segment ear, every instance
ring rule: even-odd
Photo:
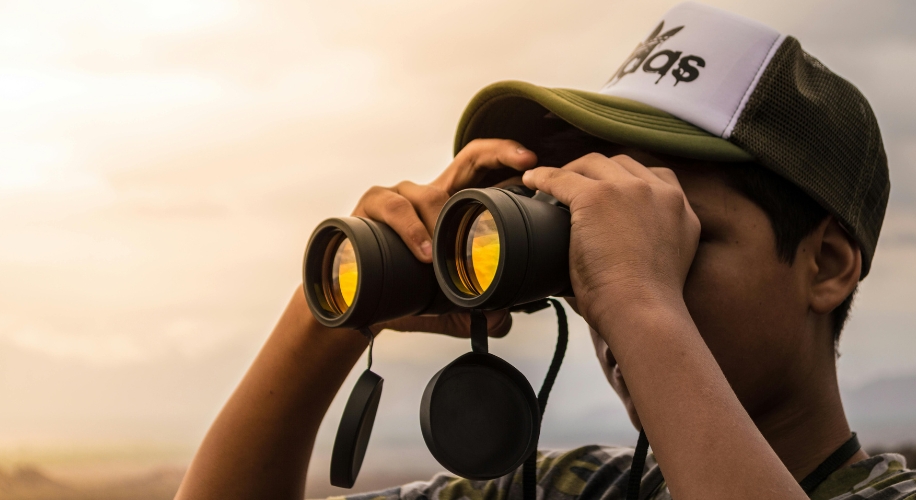
[[[858,244],[840,225],[833,216],[828,216],[809,238],[811,238],[813,262],[809,293],[809,304],[812,311],[819,314],[827,314],[840,305],[855,288],[861,275],[862,257]]]

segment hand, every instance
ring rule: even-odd
[[[700,231],[699,220],[692,210],[674,173],[668,168],[649,168],[627,156],[621,155],[609,158],[594,152],[560,168],[542,167],[525,172],[523,180],[528,187],[546,192],[568,206],[571,213],[570,258],[570,276],[580,312],[591,325],[605,324],[601,319],[607,315],[620,315],[627,307],[646,307],[660,303],[683,302],[683,286],[697,248]],[[614,334],[601,331],[603,336]]]
[[[518,180],[520,173],[535,166],[537,161],[536,155],[515,141],[494,139],[479,139],[473,141],[458,153],[450,165],[431,184],[419,185],[405,180],[393,187],[372,187],[364,194],[353,211],[353,215],[369,218],[387,224],[402,238],[416,258],[425,263],[432,263],[432,237],[439,212],[449,197],[462,189],[492,185],[498,181]],[[376,325],[371,329],[376,333],[386,328],[401,331],[425,331],[463,337],[469,336],[469,315],[465,313],[453,313],[436,317],[432,316],[406,317]],[[494,336],[506,335],[511,326],[511,317],[507,311],[487,312],[489,332]]]

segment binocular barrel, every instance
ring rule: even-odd
[[[466,189],[451,197],[444,206],[437,221],[434,238],[433,262],[439,284],[448,299],[460,307],[494,310],[507,308],[552,296],[571,296],[568,261],[570,214],[568,210],[557,205],[553,198],[539,193],[532,198],[499,188]]]
[[[568,265],[570,213],[552,198],[540,193],[531,198],[502,188],[466,189],[451,197],[440,212],[433,238],[433,265],[425,264],[417,260],[395,231],[385,224],[358,217],[327,219],[316,228],[307,246],[303,268],[303,285],[309,306],[318,321],[326,326],[358,329],[399,317],[422,314],[439,314],[460,308],[492,310],[509,308],[553,296],[572,296]]]
[[[325,326],[358,329],[377,323],[405,316],[424,314],[440,314],[456,308],[443,295],[437,284],[432,265],[418,261],[395,231],[385,224],[358,217],[325,219],[314,231],[307,246],[303,266],[303,286],[309,307],[316,319]]]

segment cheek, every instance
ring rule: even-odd
[[[593,329],[589,328],[592,341],[598,361],[609,383],[613,386],[613,381],[611,373],[611,368],[608,361],[608,348],[605,342]]]
[[[799,306],[798,290],[791,267],[777,259],[774,251],[765,246],[748,244],[718,242],[702,245],[698,252],[684,289],[685,302],[698,329],[736,393],[748,411],[771,392],[785,368],[783,364],[792,353],[792,333],[804,325],[807,308]]]

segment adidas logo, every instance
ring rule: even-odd
[[[659,75],[655,82],[657,84],[670,73],[674,79],[674,86],[682,82],[691,82],[698,78],[701,69],[706,64],[704,59],[695,55],[682,56],[682,51],[662,50],[654,52],[659,46],[682,30],[685,26],[679,26],[663,33],[664,21],[662,21],[648,37],[645,41],[639,43],[631,54],[608,82],[605,86],[612,86],[625,76],[641,69],[646,73],[655,73]]]

